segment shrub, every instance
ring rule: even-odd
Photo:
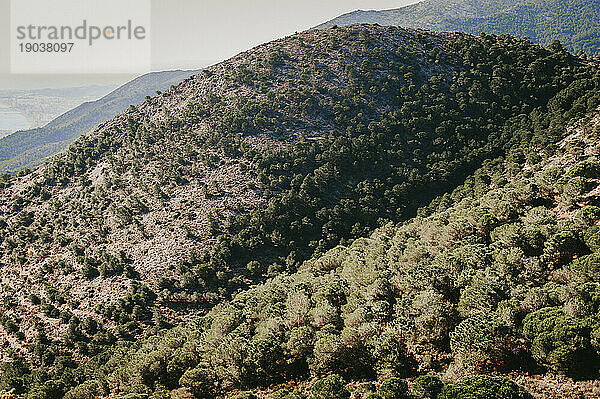
[[[408,356],[406,349],[406,345],[403,341],[400,333],[391,328],[387,328],[380,336],[373,340],[371,355],[375,362],[375,370],[380,377],[391,376],[405,376],[413,371],[415,367],[415,361]]]
[[[505,297],[505,292],[506,288],[501,278],[497,273],[488,271],[479,271],[473,278],[469,286],[462,290],[458,306],[458,310],[463,317],[475,316],[479,314],[487,314],[493,311],[497,305],[499,301]]]
[[[590,338],[591,328],[584,320],[565,315],[560,308],[543,308],[526,316],[523,323],[523,333],[530,343],[531,352],[534,359],[552,371],[559,372],[575,377],[583,377],[595,374],[598,369],[598,356],[591,345]]]
[[[313,399],[346,399],[350,397],[350,392],[345,388],[346,382],[340,375],[333,374],[319,380],[312,386],[310,398]]]
[[[585,226],[589,226],[594,224],[600,217],[600,208],[596,206],[588,205],[579,210],[575,215],[575,219],[581,224]],[[585,242],[585,236],[584,239]]]
[[[568,172],[568,176],[579,176],[587,178],[597,178],[600,173],[600,164],[596,161],[592,159],[587,159],[589,160],[582,161],[573,166]]]
[[[121,399],[149,399],[149,395],[148,394],[140,393],[122,393],[118,395],[114,398]]]
[[[41,302],[40,298],[35,294],[33,293],[31,294],[30,295],[30,302],[34,305],[39,305]]]
[[[380,396],[376,392],[377,388],[374,382],[365,382],[355,387],[352,392],[352,396],[355,398],[367,398],[376,399],[374,398],[380,399]]]
[[[397,378],[392,377],[384,381],[379,387],[377,392],[379,397],[383,399],[408,399],[408,386],[407,382],[403,379]]]
[[[595,225],[586,230],[584,234],[584,241],[585,243],[591,251],[595,252],[600,250],[600,227]]]
[[[481,315],[469,318],[461,322],[450,335],[450,343],[452,352],[455,354],[455,359],[459,365],[464,367],[469,370],[482,370],[495,369],[501,367],[509,357],[511,353],[511,332],[509,328],[503,324],[499,316],[493,313],[486,315]]]
[[[93,279],[99,276],[100,273],[96,267],[88,263],[85,263],[81,268],[81,274],[87,279]]]
[[[444,386],[443,382],[437,376],[431,375],[424,375],[416,378],[413,383],[412,390],[415,396],[419,399],[436,399],[441,392]]]
[[[569,267],[574,274],[576,279],[586,281],[600,281],[600,252],[596,252],[589,255],[584,256],[575,260]]]
[[[583,255],[590,252],[587,247],[580,237],[578,231],[565,230],[557,232],[550,240],[546,242],[544,250],[544,258],[551,264],[558,266],[562,266],[568,264],[574,257]]]
[[[108,387],[105,381],[94,380],[90,380],[68,391],[64,397],[66,399],[94,399],[100,397],[106,396],[108,392]]]
[[[283,353],[278,337],[274,334],[270,334],[258,339],[254,339],[248,344],[244,361],[244,378],[247,383],[266,383],[277,379],[282,371],[283,365],[286,363],[282,357]]]
[[[179,381],[180,385],[189,389],[195,397],[202,397],[209,396],[213,393],[214,387],[214,382],[209,371],[203,368],[196,368],[192,369],[188,369],[181,377]]]
[[[56,399],[64,397],[64,383],[61,381],[49,380],[44,383],[40,385],[29,391],[27,395],[27,399]]]
[[[467,377],[456,383],[444,387],[437,399],[533,399],[533,396],[509,379],[502,377],[481,376],[477,376]]]
[[[284,388],[279,390],[275,392],[273,392],[272,397],[274,399],[306,399],[306,396],[299,391],[291,391],[288,389]]]
[[[310,370],[316,374],[325,374],[339,369],[343,364],[345,356],[345,347],[335,327],[331,325],[326,325],[317,333],[313,349],[313,355],[309,360]]]
[[[130,386],[124,391],[115,397],[121,399],[148,399],[151,393],[151,389],[142,384],[134,384]]]
[[[111,259],[102,263],[98,269],[99,273],[102,277],[107,277],[114,276],[122,274],[126,267],[121,263],[113,258],[109,258]]]
[[[25,391],[27,375],[29,371],[25,362],[22,358],[18,358],[11,362],[3,362],[0,366],[0,389],[4,391],[12,391],[17,394],[23,393]]]
[[[477,223],[478,230],[482,235],[487,237],[493,230],[498,224],[497,218],[490,214],[486,213],[481,216]]]

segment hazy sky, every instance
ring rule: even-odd
[[[225,59],[259,44],[300,31],[310,28],[346,12],[358,9],[385,9],[396,8],[416,2],[415,0],[152,0],[152,70],[179,69],[196,69]],[[77,86],[87,84],[122,83],[134,77],[129,75],[11,75],[8,48],[10,29],[10,0],[0,0],[0,88]]]

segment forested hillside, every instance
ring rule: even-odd
[[[305,32],[266,44],[212,67],[104,123],[47,164],[23,176],[4,175],[0,189],[1,341],[4,348],[0,388],[34,398],[119,396],[124,397],[213,397],[244,389],[264,390],[271,384],[296,384],[315,398],[346,397],[345,381],[387,379],[377,394],[385,399],[404,389],[403,377],[444,372],[446,386],[432,376],[411,381],[412,390],[424,389],[422,397],[457,398],[460,392],[505,390],[508,399],[530,397],[507,378],[476,377],[455,382],[460,376],[499,371],[556,371],[582,378],[585,358],[597,350],[591,334],[595,304],[582,313],[568,313],[560,297],[523,310],[514,304],[527,289],[545,288],[573,258],[594,252],[582,234],[595,217],[564,236],[559,218],[574,218],[579,197],[593,190],[595,167],[584,164],[566,185],[521,200],[516,189],[492,208],[491,201],[474,205],[463,223],[460,199],[482,200],[480,193],[504,195],[503,187],[518,187],[554,164],[570,170],[572,160],[556,155],[565,135],[565,129],[598,107],[600,79],[597,65],[569,54],[557,42],[546,48],[509,36],[436,33],[368,25]],[[542,313],[584,323],[572,340],[578,345],[575,358],[562,347],[547,355],[533,347]],[[503,226],[529,222],[530,207],[551,220],[528,244],[499,237]],[[486,337],[504,339],[498,355],[487,350],[496,344],[460,336],[471,324]],[[454,214],[446,224],[431,224],[431,243],[416,227],[438,219],[443,212]],[[435,215],[402,224],[437,197],[446,194],[428,210]],[[310,377],[330,377],[308,388]],[[375,387],[367,384],[357,397],[367,396]],[[568,286],[572,280],[555,280]]]
[[[118,386],[125,391],[161,395],[160,390],[178,388],[203,398],[234,388],[250,389],[315,376],[330,376],[312,386],[312,397],[345,398],[343,392],[322,394],[322,388],[346,390],[337,373],[348,381],[381,379],[384,385],[354,384],[349,387],[357,398],[379,391],[379,397],[407,397],[408,389],[399,377],[410,377],[413,397],[428,398],[427,389],[439,387],[439,398],[530,398],[503,378],[471,377],[483,373],[506,373],[519,370],[515,377],[539,398],[595,398],[599,388],[600,322],[600,207],[600,112],[595,112],[564,129],[562,112],[555,108],[533,132],[561,129],[561,140],[548,146],[514,147],[507,156],[488,161],[453,192],[440,197],[405,224],[388,224],[369,235],[304,263],[296,273],[279,276],[216,307],[204,318],[146,340],[125,354],[117,352],[106,367],[92,375],[100,391]],[[298,398],[311,389],[284,384],[281,388],[264,390],[271,398]],[[554,382],[524,375],[546,372],[566,375]],[[73,390],[73,398],[91,388],[89,382]],[[439,377],[452,381],[468,376],[459,383],[441,384]],[[535,127],[535,122],[524,116],[519,123]],[[491,393],[504,384],[504,397]],[[396,396],[385,392],[391,386]]]
[[[600,0],[512,0],[508,1],[488,0],[473,1],[469,0],[450,1],[446,0],[426,0],[416,4],[397,9],[381,11],[357,11],[343,15],[317,27],[326,28],[336,25],[342,26],[359,23],[367,23],[429,29],[447,31],[460,31],[477,35],[482,32],[489,34],[508,34],[529,38],[536,43],[547,45],[556,40],[560,40],[569,51],[576,53],[581,51],[588,55],[600,56]]]
[[[408,223],[389,224],[347,246],[339,246],[306,263],[295,273],[277,277],[264,284],[237,295],[232,301],[218,306],[202,319],[148,339],[125,354],[117,352],[105,368],[91,374],[96,384],[85,383],[72,391],[72,398],[94,389],[107,393],[113,386],[128,392],[162,395],[161,390],[178,388],[203,398],[234,388],[253,389],[314,376],[328,376],[311,387],[286,385],[261,391],[273,398],[299,398],[310,392],[313,398],[343,398],[346,381],[379,379],[383,385],[353,384],[347,388],[357,397],[407,397],[409,392],[417,398],[530,398],[506,379],[472,375],[510,372],[538,398],[595,398],[599,388],[598,372],[600,368],[600,207],[600,113],[596,112],[563,130],[562,140],[548,147],[515,147],[507,156],[489,161],[453,192],[440,197]],[[545,119],[538,133],[562,126],[560,113]],[[524,373],[560,373],[568,378],[538,379]],[[461,383],[442,384],[440,377]],[[410,389],[400,378],[410,377]],[[428,390],[441,390],[435,397]],[[498,388],[505,396],[495,396]]]

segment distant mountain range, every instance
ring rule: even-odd
[[[85,102],[94,101],[105,96],[117,88],[118,84],[108,85],[89,85],[76,87],[29,89],[6,89],[0,90],[0,138],[7,136],[17,131],[43,127],[55,118]]]
[[[508,0],[504,1],[484,0],[427,0],[419,3],[396,9],[381,11],[357,11],[346,14],[320,25],[315,28],[327,28],[335,25],[344,26],[359,23],[366,23],[428,29],[442,31],[459,31],[475,34],[481,33],[508,34],[530,38],[533,42],[545,45],[557,39],[569,50],[575,53],[582,51],[589,55],[600,55],[600,0]]]
[[[118,87],[118,84],[110,84],[102,85],[95,84],[91,85],[87,85],[72,87],[45,88],[37,89],[12,89],[0,90],[0,96],[18,95],[27,96],[41,96],[52,97],[75,98],[75,99],[93,96],[102,97]]]
[[[49,157],[64,149],[80,135],[90,131],[99,124],[113,117],[124,110],[130,105],[138,104],[147,96],[155,95],[157,91],[164,90],[199,72],[199,70],[176,70],[172,71],[153,72],[143,75],[125,84],[98,100],[84,103],[53,120],[43,127],[16,132],[0,140],[0,173],[8,172],[13,173],[26,168],[31,168],[38,165]]]

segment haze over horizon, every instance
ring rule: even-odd
[[[172,1],[152,0],[152,70],[193,69],[205,67],[226,59],[260,44],[308,29],[339,15],[359,9],[388,9],[400,7],[417,2],[413,0],[332,0],[325,2],[314,0],[308,0],[301,3],[284,0],[258,0],[253,2],[236,0],[176,0]],[[99,84],[123,84],[139,74],[52,75],[18,75],[9,73],[10,59],[8,53],[3,53],[0,59],[0,90],[69,87]],[[0,31],[0,42],[8,43],[10,36],[10,0],[0,0],[0,20],[5,28]]]

